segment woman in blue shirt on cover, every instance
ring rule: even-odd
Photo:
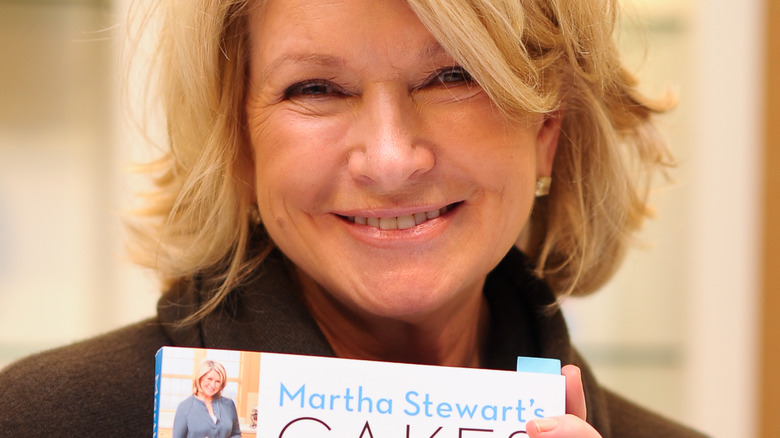
[[[201,365],[193,380],[193,394],[180,403],[176,411],[173,428],[173,438],[217,438],[240,437],[241,432],[235,404],[231,399],[220,396],[226,384],[227,378],[225,369],[220,363],[210,360],[206,360]]]

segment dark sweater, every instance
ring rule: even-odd
[[[0,373],[0,387],[9,403],[0,411],[0,436],[90,436],[147,437],[152,436],[154,376],[154,355],[161,346],[168,345],[333,356],[333,351],[303,303],[280,254],[275,253],[264,262],[260,275],[246,286],[232,292],[222,306],[199,323],[186,328],[174,323],[192,313],[204,299],[196,281],[182,282],[160,298],[156,317],[92,339],[32,356],[10,365]],[[560,311],[549,311],[549,305],[555,301],[549,288],[529,272],[524,255],[513,249],[488,277],[484,290],[492,313],[487,368],[513,370],[518,355],[557,358],[565,364],[572,363],[582,368],[588,411],[588,420],[605,438],[698,437],[702,435],[653,414],[600,387],[587,365],[571,346],[566,326]]]

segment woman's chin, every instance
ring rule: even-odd
[[[412,324],[420,324],[446,318],[451,313],[456,311],[463,304],[470,301],[473,295],[481,295],[481,285],[466,290],[440,284],[429,284],[418,282],[408,282],[398,279],[397,281],[374,288],[367,288],[354,295],[351,299],[353,306],[357,307],[358,311],[367,317],[390,320]]]
[[[457,258],[447,257],[440,254],[435,257],[409,257],[404,260],[389,257],[381,261],[365,258],[356,262],[340,264],[336,269],[327,270],[312,268],[311,273],[322,275],[317,278],[306,274],[299,267],[299,277],[303,283],[304,294],[312,308],[322,310],[321,316],[330,319],[343,315],[368,320],[393,320],[410,323],[424,322],[428,319],[439,320],[456,311],[455,309],[480,297],[485,275],[491,266],[483,261],[491,258],[485,256],[477,263],[467,263]]]

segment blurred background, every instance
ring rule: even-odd
[[[679,95],[679,107],[660,121],[680,164],[672,183],[659,188],[652,198],[659,218],[647,226],[618,276],[594,297],[569,300],[565,305],[574,339],[605,385],[648,407],[718,437],[780,436],[780,425],[772,417],[780,412],[780,379],[771,372],[779,368],[780,304],[775,292],[780,283],[780,220],[776,219],[780,180],[767,169],[780,166],[780,152],[771,148],[780,138],[780,88],[774,79],[780,75],[780,34],[767,23],[780,19],[780,7],[775,0],[623,0],[628,15],[617,35],[629,66],[642,78],[645,92],[658,97],[670,88]],[[145,155],[143,141],[128,123],[120,102],[121,46],[126,30],[122,26],[127,0],[0,0],[0,367],[21,356],[95,335],[154,314],[158,290],[153,274],[132,266],[123,255],[121,217],[134,188],[126,172],[134,160]]]

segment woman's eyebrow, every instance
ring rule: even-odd
[[[260,79],[263,81],[269,77],[274,75],[277,71],[289,65],[302,64],[312,64],[318,66],[337,68],[341,68],[345,66],[347,62],[344,58],[338,56],[322,54],[301,52],[292,52],[280,56],[272,60],[266,68],[261,72]],[[444,47],[435,39],[431,39],[424,44],[419,50],[417,54],[417,60],[424,61],[434,59],[444,56],[451,57]]]
[[[290,65],[303,64],[312,64],[318,66],[336,68],[340,68],[345,66],[346,62],[343,58],[335,56],[309,53],[289,53],[276,58],[261,72],[260,77],[261,83],[272,76],[278,71]]]

